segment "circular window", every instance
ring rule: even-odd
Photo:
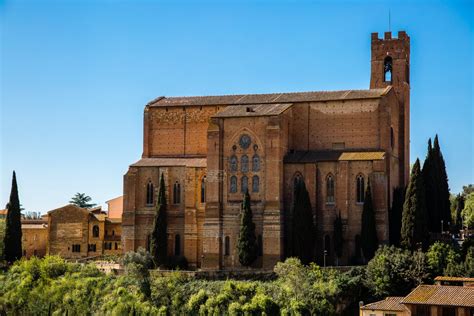
[[[241,147],[241,148],[245,149],[249,148],[249,147],[251,143],[251,139],[249,135],[245,134],[240,137],[239,144]]]

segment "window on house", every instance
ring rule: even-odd
[[[389,56],[387,56],[384,61],[384,81],[387,82],[391,83],[392,79],[392,58]]]
[[[99,238],[99,229],[98,225],[94,225],[93,228],[93,237],[97,238],[98,236]]]
[[[246,193],[248,190],[248,178],[247,176],[243,176],[241,179],[241,191],[242,193]]]
[[[238,160],[236,156],[234,155],[230,157],[230,171],[233,172],[237,172],[238,168]]]
[[[181,250],[180,235],[178,234],[176,235],[175,236],[175,248],[174,250],[175,256],[180,256],[181,254]]]
[[[37,256],[37,251],[38,250],[34,249],[33,254],[35,256]]]
[[[224,254],[225,256],[229,256],[230,254],[230,238],[229,236],[225,236],[224,249]]]
[[[72,252],[80,252],[80,244],[73,244],[72,247]]]
[[[326,187],[327,203],[330,204],[334,204],[335,200],[335,191],[334,178],[331,174],[327,176],[326,183]]]
[[[259,177],[256,175],[255,174],[252,178],[252,192],[259,192]]]
[[[115,236],[115,231],[113,229],[112,233],[112,236]]]
[[[173,204],[180,204],[181,200],[180,197],[181,192],[180,183],[177,181],[176,181],[173,187]]]
[[[356,181],[356,199],[357,203],[363,203],[364,201],[364,193],[365,195],[364,186],[364,178],[362,175],[358,175]]]
[[[118,244],[119,243],[115,242],[115,250],[118,250]]]
[[[231,176],[230,179],[230,193],[236,193],[237,191],[237,177],[235,176]]]
[[[206,193],[206,176],[204,176],[201,180],[201,203],[205,203]]]
[[[260,169],[260,160],[259,155],[255,154],[252,159],[252,171],[254,172],[258,172]]]
[[[146,192],[146,205],[150,206],[153,205],[154,201],[153,202],[154,196],[154,186],[152,182],[150,180],[147,185]]]
[[[261,234],[259,235],[258,236],[257,240],[258,250],[258,256],[263,256],[263,239]]]
[[[246,173],[249,171],[249,159],[247,155],[243,155],[241,159],[241,172]]]

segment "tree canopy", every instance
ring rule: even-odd
[[[7,205],[7,212],[5,232],[4,239],[4,258],[8,263],[12,263],[17,260],[21,258],[22,254],[22,241],[21,218],[21,214],[16,175],[15,171],[13,171],[11,192],[9,201]]]
[[[164,176],[162,172],[160,180],[160,185],[158,199],[157,210],[154,219],[152,232],[150,238],[150,248],[152,256],[156,266],[160,266],[166,264],[167,260],[167,208],[166,189],[165,185]]]
[[[69,203],[73,204],[82,208],[91,208],[96,206],[98,204],[92,203],[90,203],[92,199],[92,198],[84,193],[80,193],[78,192],[73,196],[69,202]]]
[[[239,261],[243,266],[249,266],[256,260],[258,253],[257,243],[256,239],[255,230],[255,225],[253,221],[253,216],[250,203],[250,196],[247,189],[245,193],[241,211],[242,211],[240,230],[237,245]]]

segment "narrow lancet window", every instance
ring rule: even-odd
[[[389,56],[387,56],[384,61],[384,82],[387,82],[391,83],[392,81],[392,58]]]

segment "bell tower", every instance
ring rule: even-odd
[[[398,98],[400,109],[400,121],[398,142],[399,146],[400,176],[400,183],[406,186],[409,180],[410,142],[410,39],[405,31],[398,31],[398,38],[392,38],[392,32],[385,32],[383,40],[378,38],[378,33],[372,33],[371,42],[371,74],[370,89],[383,88],[388,86],[392,86]]]

